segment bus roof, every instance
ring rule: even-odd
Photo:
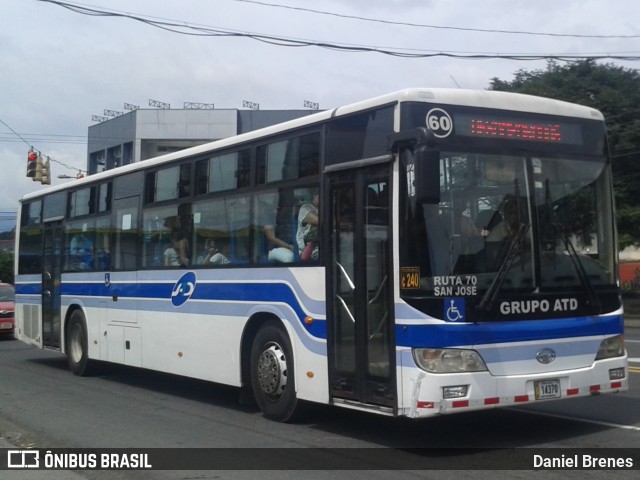
[[[205,153],[213,149],[220,149],[286,131],[301,128],[334,118],[385,105],[403,102],[422,102],[519,111],[532,113],[574,117],[603,121],[604,117],[598,110],[585,106],[548,98],[515,93],[485,90],[475,90],[432,88],[408,88],[352,104],[321,112],[249,132],[196,146],[98,173],[73,182],[68,182],[24,195],[21,201],[29,200],[45,194],[76,187],[86,183],[90,183],[183,158]]]

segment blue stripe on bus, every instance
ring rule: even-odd
[[[476,324],[440,325],[435,324],[423,325],[396,325],[396,342],[398,346],[411,347],[429,347],[438,348],[462,346],[485,345],[519,342],[619,334],[623,333],[623,317],[618,315],[599,317],[578,317],[546,320],[481,323]]]
[[[308,333],[318,339],[326,339],[327,324],[324,303],[307,297],[291,275],[288,279],[294,286],[286,282],[252,282],[235,275],[230,275],[231,283],[215,282],[208,279],[199,281],[189,301],[179,307],[170,305],[176,273],[164,272],[163,276],[147,275],[149,279],[142,283],[115,281],[108,286],[98,280],[103,274],[85,282],[67,282],[62,284],[63,303],[68,304],[70,297],[81,299],[86,306],[98,307],[100,302],[109,301],[109,308],[131,308],[132,300],[141,311],[169,311],[174,308],[185,313],[208,314],[215,308],[216,315],[244,316],[258,305],[286,305],[294,313],[298,325],[302,325]],[[560,319],[507,322],[487,322],[475,324],[396,324],[396,344],[400,347],[448,347],[482,345],[618,334],[623,333],[623,318],[620,314],[602,317],[579,317]],[[17,296],[41,295],[40,282],[16,283]],[[117,292],[120,303],[111,301],[111,295]],[[315,320],[308,325],[304,320],[309,315]],[[131,281],[136,277],[129,275],[127,280]],[[402,304],[397,306],[402,312]]]
[[[249,280],[246,272],[197,271],[198,279],[195,289],[189,300],[176,308],[171,304],[172,292],[182,272],[172,271],[150,272],[123,272],[109,273],[109,283],[105,272],[92,272],[77,274],[64,274],[61,285],[62,304],[67,305],[78,300],[86,307],[98,308],[107,302],[109,309],[134,309],[144,311],[180,311],[186,313],[207,314],[213,311],[220,316],[223,309],[227,315],[245,316],[258,305],[283,305],[294,315],[286,314],[290,322],[296,321],[312,336],[322,340],[326,339],[326,316],[324,302],[313,299],[304,293],[295,276],[290,271],[263,269],[252,273]],[[31,278],[22,277],[16,287],[19,304],[27,295],[41,294],[40,276]],[[111,300],[115,294],[118,298],[117,303]],[[307,316],[314,320],[309,323],[305,322]]]
[[[42,295],[42,288],[40,280],[36,283],[16,283],[15,287],[15,291],[16,295]]]
[[[221,302],[230,303],[245,302],[249,304],[284,304],[293,309],[298,320],[311,335],[321,338],[326,338],[326,321],[306,312],[289,285],[278,283],[250,283],[240,284],[209,283],[199,282],[196,287],[188,302],[179,307],[174,307],[171,303],[171,294],[175,284],[163,283],[127,284],[112,285],[109,289],[102,284],[79,284],[67,283],[62,285],[62,295],[66,297],[75,297],[85,299],[92,297],[110,298],[113,292],[118,292],[120,302],[132,298],[136,298],[143,302],[147,300],[163,301],[158,311],[170,311],[174,309],[192,313],[210,313],[212,308],[210,302]],[[309,324],[304,322],[307,315],[315,319]],[[245,311],[248,307],[244,306],[237,310]]]

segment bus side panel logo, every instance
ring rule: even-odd
[[[177,281],[172,290],[171,297],[172,304],[177,307],[182,305],[190,298],[194,291],[196,286],[196,276],[194,272],[187,272]]]

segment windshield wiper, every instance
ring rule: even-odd
[[[476,307],[476,309],[480,312],[480,316],[485,313],[491,310],[502,285],[515,259],[517,254],[522,252],[521,246],[526,235],[531,225],[520,224],[518,231],[513,238],[509,246],[509,248],[499,269],[494,279],[489,287]],[[481,319],[479,317],[477,321]]]
[[[554,227],[561,237],[580,281],[588,296],[587,305],[592,306],[596,309],[596,313],[601,313],[601,309],[602,305],[594,288],[586,272],[577,252],[568,236],[564,232],[560,225],[553,223]]]

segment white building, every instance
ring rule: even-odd
[[[88,138],[87,172],[92,174],[178,150],[243,133],[311,114],[317,112],[310,110],[249,110],[227,109],[138,109],[89,127]]]

